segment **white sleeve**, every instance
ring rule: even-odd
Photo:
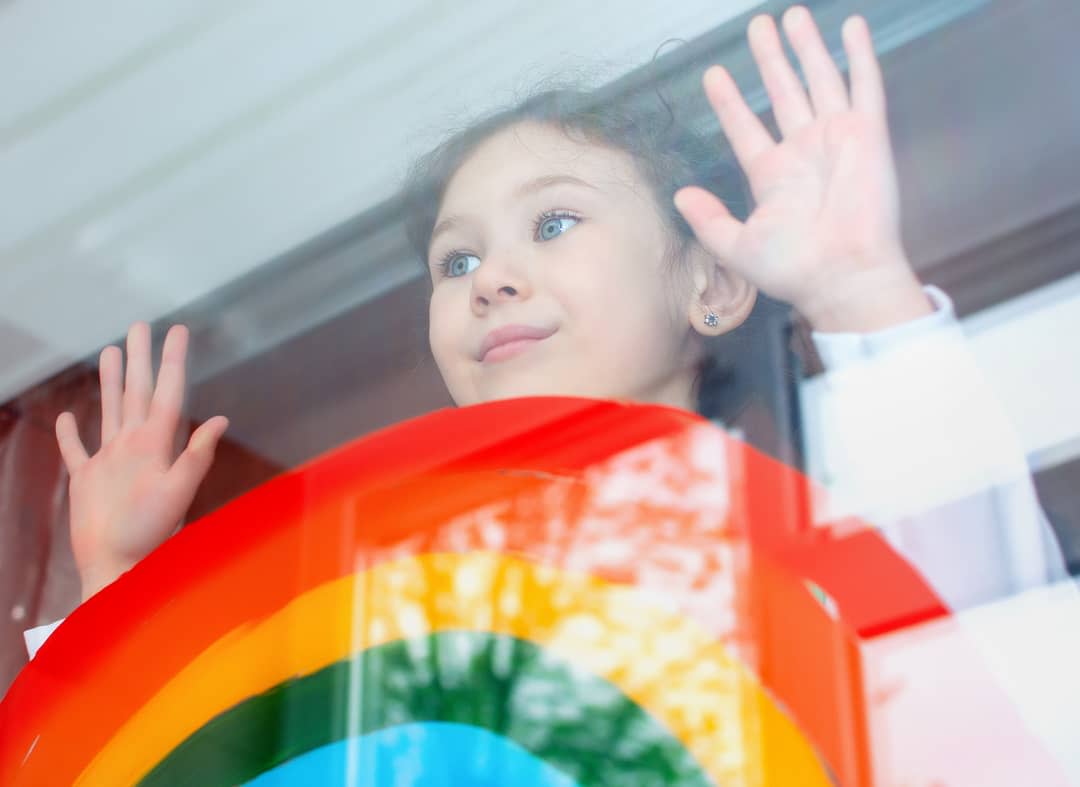
[[[804,416],[808,424],[808,466],[826,491],[815,511],[818,522],[856,515],[878,527],[894,547],[917,568],[953,609],[960,609],[1064,577],[1064,560],[1037,499],[1020,440],[974,359],[948,297],[935,287],[925,288],[937,310],[932,314],[887,330],[870,333],[814,333],[814,342],[826,366],[826,373],[804,389]]]
[[[37,652],[51,634],[63,621],[63,618],[61,620],[24,631],[24,639],[29,658],[33,659]]]

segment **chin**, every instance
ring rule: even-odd
[[[560,376],[545,373],[537,369],[506,376],[502,379],[494,379],[480,391],[475,403],[514,398],[551,396],[597,398],[606,398],[615,395],[595,389],[595,385],[589,386],[585,380],[574,377]]]

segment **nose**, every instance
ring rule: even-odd
[[[489,255],[473,273],[471,303],[473,312],[479,316],[484,316],[495,304],[524,300],[530,297],[532,289],[531,284],[522,266],[513,264],[494,256]]]

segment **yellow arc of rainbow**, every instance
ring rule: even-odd
[[[270,616],[235,628],[196,657],[123,724],[80,775],[77,785],[109,787],[137,781],[202,725],[223,711],[288,679],[312,673],[370,647],[410,637],[450,630],[486,631],[526,639],[609,681],[673,732],[719,785],[827,785],[832,784],[805,736],[766,693],[754,675],[694,621],[670,611],[633,588],[496,553],[461,554],[437,553],[391,561],[327,582],[304,593]]]

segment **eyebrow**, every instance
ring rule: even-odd
[[[557,185],[574,185],[596,191],[597,187],[573,175],[564,174],[542,176],[531,180],[519,186],[514,192],[516,196],[526,196]],[[439,222],[432,230],[429,243],[433,243],[438,235],[455,227],[461,222],[457,216],[450,216]]]
[[[440,234],[453,228],[459,223],[459,218],[451,216],[446,218],[441,221],[434,227],[430,236],[429,244],[429,248]]]
[[[563,174],[565,175],[554,175],[542,176],[529,181],[518,187],[515,192],[516,195],[521,196],[534,193],[553,186],[569,184],[587,188],[593,190],[597,190],[597,187],[573,175]]]

